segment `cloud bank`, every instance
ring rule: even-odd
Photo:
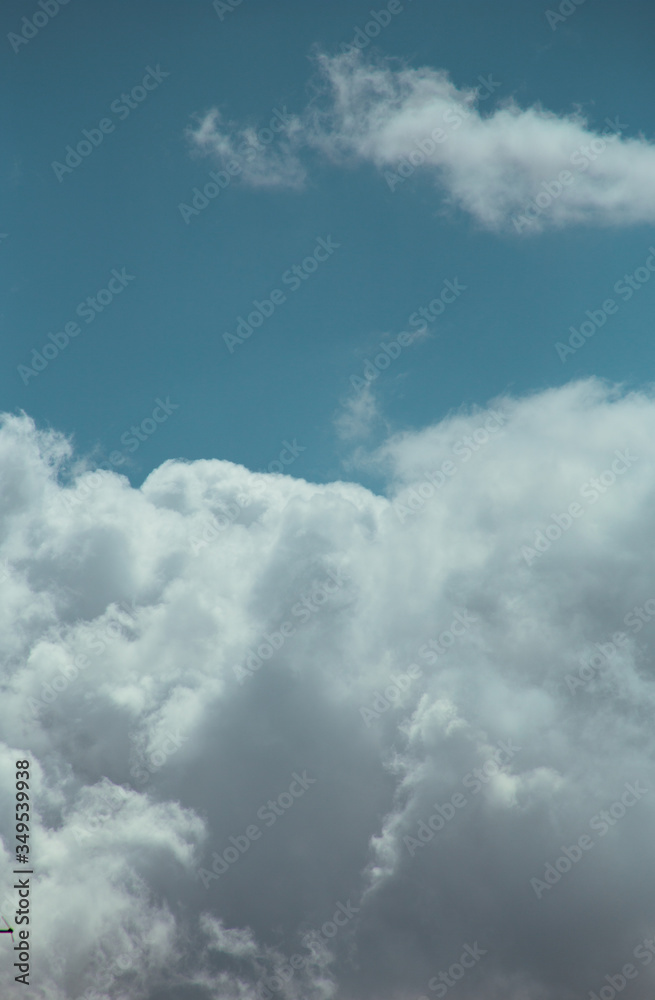
[[[457,995],[475,1000],[569,1000],[617,993],[622,977],[633,1000],[652,997],[655,920],[653,733],[655,398],[589,380],[452,417],[420,432],[394,435],[366,458],[387,480],[386,496],[345,481],[319,486],[290,476],[259,474],[225,461],[165,462],[137,490],[117,474],[79,470],[70,442],[23,416],[4,415],[0,429],[1,504],[2,820],[3,916],[14,920],[14,761],[32,761],[32,989],[46,1000],[101,996],[139,1000],[292,999],[396,1000]],[[0,973],[2,997],[23,996],[7,962]]]
[[[301,114],[288,118],[284,136],[273,161],[267,143],[251,148],[250,179],[254,182],[298,187],[307,172],[302,159],[310,150],[340,165],[370,163],[382,173],[391,191],[397,191],[416,173],[432,178],[445,208],[461,208],[486,229],[524,233],[572,225],[627,226],[655,221],[655,146],[645,138],[625,138],[622,134],[629,125],[617,119],[606,119],[598,129],[592,128],[581,113],[556,114],[538,106],[523,109],[503,91],[503,82],[482,74],[473,87],[456,88],[446,71],[427,67],[412,69],[388,60],[373,62],[354,49],[337,56],[319,55],[317,93]],[[235,143],[245,137],[245,131],[218,125],[214,108],[190,134],[194,145],[225,163],[235,154]]]

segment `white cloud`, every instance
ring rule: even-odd
[[[229,176],[239,176],[244,183],[257,187],[282,187],[297,188],[302,186],[305,178],[305,170],[292,145],[298,136],[299,123],[296,118],[276,109],[266,127],[258,129],[253,126],[239,127],[232,123],[224,125],[219,109],[213,108],[203,116],[198,126],[186,132],[196,151],[212,155],[227,170]]]
[[[344,400],[342,408],[335,416],[334,425],[339,437],[347,441],[355,439],[368,437],[375,425],[382,419],[374,392],[370,386],[365,386],[362,390],[354,392]]]
[[[578,224],[624,226],[655,221],[655,145],[644,137],[625,138],[622,134],[629,125],[615,118],[593,128],[581,113],[557,114],[538,106],[523,108],[503,92],[503,82],[482,74],[472,87],[456,87],[445,70],[403,67],[389,60],[369,61],[356,49],[337,56],[320,55],[318,95],[287,127],[283,146],[274,155],[264,150],[246,171],[251,182],[296,185],[304,174],[299,152],[303,145],[340,164],[370,163],[382,171],[391,191],[401,191],[406,179],[417,172],[433,179],[445,206],[455,206],[469,213],[485,228],[524,233]],[[218,112],[212,111],[193,134],[197,144],[224,159],[235,154],[234,134],[218,127]],[[254,133],[251,128],[237,133],[241,141]]]
[[[505,228],[539,195],[525,228],[568,225],[583,222],[605,225],[626,225],[655,220],[655,147],[644,138],[626,139],[604,123],[600,132],[590,128],[581,114],[557,115],[539,107],[522,108],[506,97],[494,110],[481,102],[490,98],[494,103],[503,86],[492,78],[472,88],[457,89],[444,70],[393,68],[387,63],[369,64],[357,52],[319,60],[331,101],[326,121],[316,120],[315,140],[328,154],[368,161],[386,171],[396,171],[402,160],[433,176],[438,187],[459,206],[489,228]],[[573,179],[563,184],[559,182],[560,171],[568,171]],[[404,182],[402,176],[389,182],[393,190]],[[550,185],[550,197],[542,182]],[[598,138],[604,129],[607,138]]]
[[[655,623],[634,629],[625,618],[655,595],[652,513],[655,479],[655,401],[647,392],[624,394],[593,379],[519,399],[495,400],[500,427],[481,441],[490,412],[461,413],[421,432],[395,436],[367,458],[387,478],[387,497],[346,481],[317,485],[287,476],[255,474],[225,461],[167,462],[135,490],[124,477],[104,475],[82,504],[69,508],[56,468],[69,469],[74,455],[62,436],[38,431],[28,418],[5,416],[0,431],[3,476],[0,557],[9,569],[0,587],[3,698],[0,702],[3,896],[1,914],[14,921],[14,760],[31,759],[33,988],[46,1000],[76,1000],[95,982],[110,998],[256,998],[268,980],[279,998],[416,997],[476,939],[489,954],[466,974],[470,997],[552,1000],[586,995],[631,960],[639,969],[631,997],[647,1000],[655,982],[632,953],[653,928],[652,783]],[[538,899],[530,883],[586,832],[594,847]],[[246,494],[253,501],[196,555],[189,541],[218,508]],[[457,470],[404,521],[393,509],[450,456]],[[528,565],[521,552],[577,498],[584,513]],[[581,498],[580,487],[609,468],[617,451],[636,457],[626,472],[601,483],[595,501]],[[360,714],[405,674],[403,696],[368,727]],[[593,683],[572,693],[565,682],[583,655],[600,660]],[[206,887],[198,873],[231,846],[242,855]],[[430,841],[410,851],[406,844],[434,814],[447,820]],[[286,807],[293,772],[316,778],[310,792]],[[261,667],[241,685],[233,670],[254,650],[263,651]],[[616,819],[626,784],[645,784],[648,792]],[[2,997],[23,996],[7,962],[0,975]],[[502,740],[520,747],[501,770],[491,763]],[[258,813],[269,800],[283,807],[272,825]],[[612,808],[606,834],[589,826],[593,818]],[[146,783],[134,777],[135,752],[140,766],[155,760]],[[452,450],[468,437],[477,445],[466,458]],[[459,791],[467,797],[451,816],[448,804]],[[472,628],[458,629],[458,614],[476,618]]]

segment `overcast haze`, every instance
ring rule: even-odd
[[[63,1000],[549,1000],[651,1000],[655,986],[653,725],[655,624],[655,398],[652,375],[655,173],[651,7],[592,0],[572,3],[394,0],[385,5],[217,0],[116,3],[11,0],[3,9],[5,142],[2,149],[3,363],[0,379],[1,916],[17,932],[16,762],[29,761],[29,985],[17,981],[11,934],[0,934],[2,996]]]

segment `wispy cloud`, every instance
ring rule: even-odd
[[[319,54],[317,94],[301,113],[289,119],[275,147],[260,143],[244,176],[252,184],[299,187],[306,173],[301,156],[302,148],[342,166],[368,162],[378,169],[391,190],[397,190],[411,174],[432,179],[443,207],[460,208],[488,229],[528,233],[551,227],[576,225],[625,226],[655,221],[655,145],[643,136],[623,137],[628,124],[607,118],[597,129],[578,111],[557,114],[537,105],[522,109],[512,97],[502,94],[502,83],[489,74],[480,75],[474,86],[457,88],[446,70],[427,67],[413,69],[388,60],[371,61],[355,49],[336,55]],[[256,130],[221,127],[218,111],[211,111],[192,134],[195,144],[225,160],[237,152],[237,143],[253,143]]]
[[[247,126],[243,127],[223,122],[221,112],[216,108],[212,108],[201,119],[198,125],[187,130],[187,136],[197,151],[211,155],[232,175],[239,174],[241,181],[256,187],[281,187],[300,188],[305,180],[306,172],[296,152],[301,128],[299,120],[284,110],[273,109],[269,122],[263,127]]]
[[[360,439],[368,437],[373,427],[381,418],[375,394],[370,386],[366,386],[361,390],[353,393],[343,402],[343,408],[335,415],[334,425],[340,438],[344,440]]]

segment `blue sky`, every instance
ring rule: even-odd
[[[619,225],[590,222],[532,234],[491,231],[461,208],[443,214],[444,190],[421,169],[391,191],[381,169],[369,162],[338,165],[315,149],[307,155],[303,187],[251,186],[238,177],[186,225],[179,208],[219,165],[216,157],[195,152],[187,131],[214,107],[235,127],[266,126],[275,108],[300,116],[317,91],[317,54],[336,55],[370,19],[371,6],[343,2],[266,4],[263,0],[246,0],[221,17],[208,1],[100,4],[71,2],[25,43],[8,43],[3,72],[6,126],[2,153],[4,257],[2,406],[7,411],[25,410],[40,424],[73,434],[81,452],[124,450],[120,435],[150,416],[159,396],[179,406],[121,469],[137,484],[166,458],[223,458],[264,470],[289,439],[304,447],[292,473],[318,482],[341,476],[349,444],[340,440],[333,424],[371,352],[406,328],[408,316],[440,293],[444,280],[457,277],[467,290],[429,329],[433,336],[417,341],[375,381],[376,406],[391,430],[422,427],[463,406],[480,405],[508,390],[516,395],[592,374],[633,384],[651,380],[651,321],[655,282],[640,289],[588,344],[562,362],[553,345],[611,294],[616,281],[644,263],[653,240],[652,223]],[[498,86],[480,109],[485,116],[511,97],[522,109],[537,105],[562,117],[579,109],[596,133],[619,116],[623,138],[654,135],[655,113],[650,99],[652,7],[590,0],[552,29],[540,1],[443,3],[409,0],[363,51],[364,58],[394,58],[396,67],[445,69],[457,88],[473,87],[490,75]],[[230,354],[222,336],[280,281],[284,272],[313,252],[317,238],[331,236],[340,248],[244,343]],[[75,316],[77,304],[106,286],[113,270],[125,268],[135,279],[27,386],[16,369]],[[52,164],[109,114],[114,127],[78,166],[58,178]],[[167,74],[137,107],[125,109],[119,96],[140,85],[148,66]],[[17,32],[31,5],[13,1],[3,7],[4,32]]]

